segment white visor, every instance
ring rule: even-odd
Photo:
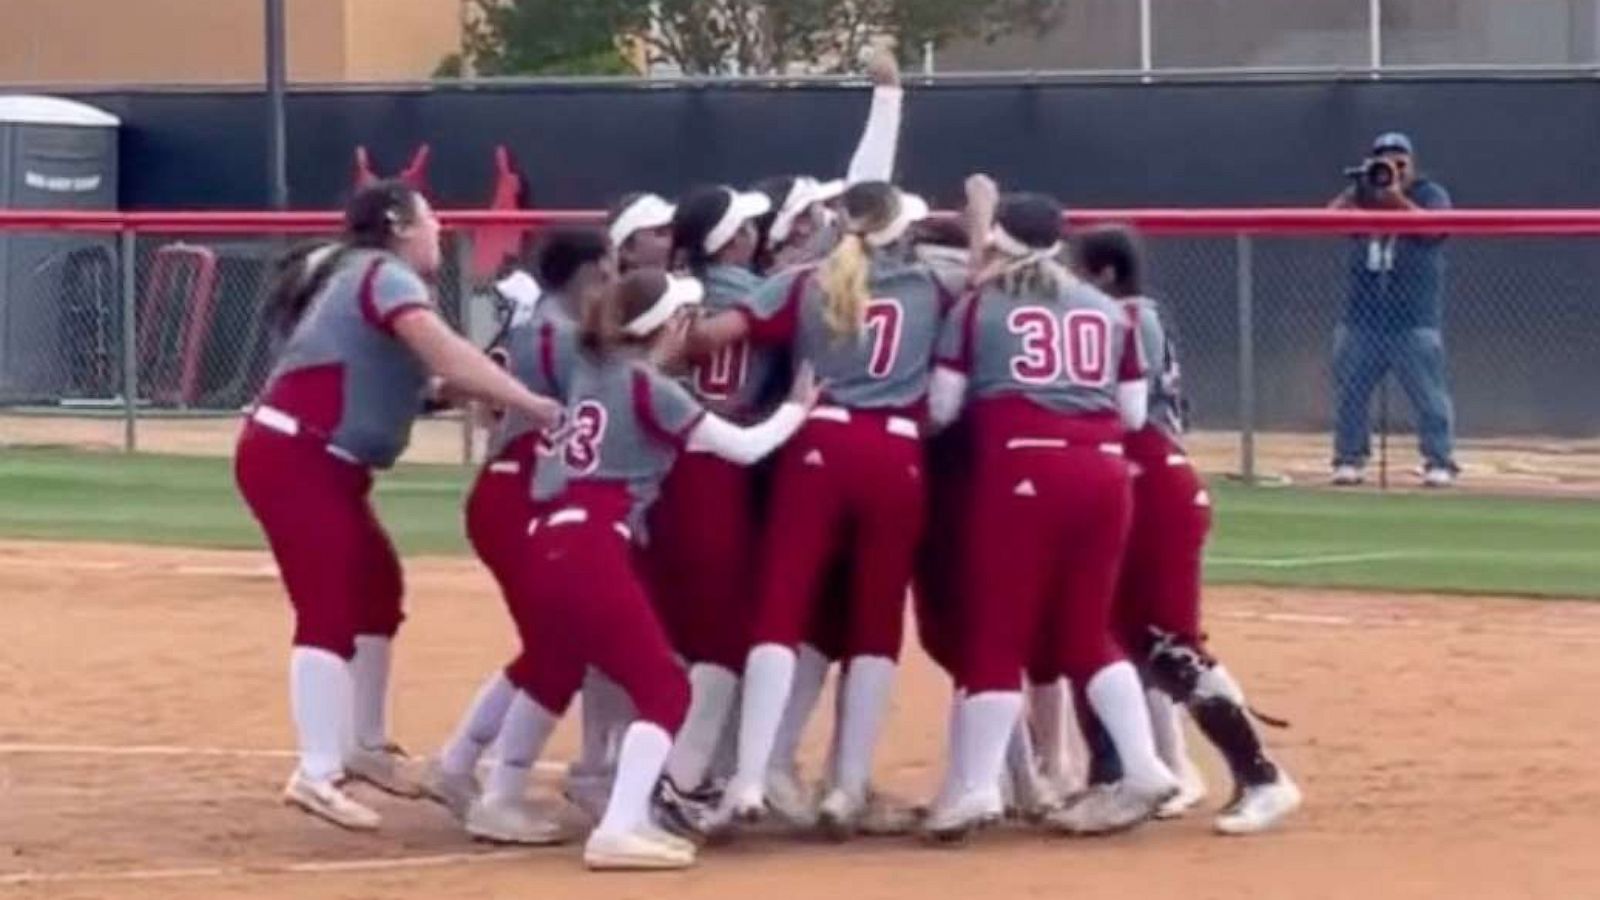
[[[774,218],[768,233],[768,244],[774,246],[781,245],[790,235],[794,223],[813,203],[818,202],[821,184],[808,176],[801,176],[796,178]]]
[[[879,230],[866,233],[863,238],[871,247],[883,247],[894,243],[904,236],[911,225],[928,217],[930,210],[925,200],[918,195],[898,191],[899,208],[896,217],[888,224]]]
[[[722,217],[707,235],[703,243],[703,251],[708,254],[714,254],[727,245],[735,236],[743,224],[770,211],[772,207],[771,200],[765,194],[758,192],[741,192],[725,189],[732,199]]]
[[[646,337],[667,323],[679,309],[700,304],[704,294],[703,284],[695,278],[666,275],[666,288],[653,305],[624,325],[623,332],[634,337]]]
[[[1031,246],[1012,235],[998,223],[992,227],[989,238],[989,244],[1009,257],[1022,258],[1035,257],[1040,258],[1055,257],[1062,251],[1062,244],[1059,240],[1048,247],[1038,248]]]
[[[630,237],[640,231],[662,227],[670,224],[675,213],[675,206],[656,194],[646,193],[637,198],[623,210],[609,228],[609,237],[613,247],[619,247]]]

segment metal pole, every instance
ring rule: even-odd
[[[270,208],[278,210],[287,209],[288,203],[285,94],[286,90],[286,52],[284,0],[264,0],[265,22],[265,72],[268,112],[267,138],[268,154],[268,201]]]
[[[935,74],[935,46],[932,40],[924,42],[923,49],[923,74],[926,76],[931,76]]]
[[[470,267],[471,257],[470,240],[466,231],[458,230],[452,234],[452,247],[456,270],[455,286],[460,310],[461,333],[473,340],[473,303]],[[462,423],[462,465],[472,467],[474,455],[474,417],[472,404],[468,404],[461,409]]]
[[[137,235],[131,230],[123,230],[118,236],[121,273],[121,289],[122,383],[124,426],[124,451],[132,454],[137,448],[137,399],[139,391],[137,357],[137,257]]]
[[[1240,471],[1242,480],[1249,485],[1256,482],[1255,436],[1256,396],[1254,353],[1253,292],[1253,243],[1249,234],[1239,234],[1236,239],[1236,281],[1239,352],[1238,360],[1240,439]]]
[[[1146,74],[1145,81],[1149,81],[1149,74],[1154,70],[1153,47],[1153,27],[1152,0],[1139,0],[1140,58],[1140,70]]]
[[[1369,67],[1372,71],[1372,77],[1377,79],[1383,63],[1382,44],[1382,0],[1369,0]]]

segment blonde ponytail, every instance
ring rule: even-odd
[[[866,307],[870,299],[868,283],[869,259],[864,237],[856,233],[847,233],[823,262],[818,277],[825,296],[823,319],[835,337],[855,337],[863,329]]]

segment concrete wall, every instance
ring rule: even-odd
[[[262,0],[0,0],[0,84],[156,84],[260,82],[264,70]],[[290,79],[301,81],[399,80],[427,78],[441,58],[459,46],[459,0],[286,0]]]

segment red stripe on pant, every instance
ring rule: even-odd
[[[296,615],[294,644],[325,649],[348,659],[354,655],[354,638],[361,634],[393,636],[402,624],[403,577],[399,560],[369,501],[373,475],[366,467],[340,460],[314,440],[284,435],[251,421],[245,425],[235,452],[235,478],[238,489],[265,534]]]
[[[646,558],[651,593],[675,648],[689,663],[711,663],[739,672],[748,649],[753,606],[757,511],[752,471],[709,454],[691,452],[680,455],[662,488],[661,496],[652,508],[649,521],[650,543]]]
[[[588,521],[553,525],[543,522],[524,542],[521,552],[530,562],[510,569],[510,590],[523,608],[526,671],[514,680],[547,710],[563,712],[580,686],[586,669],[593,666],[628,693],[640,717],[676,734],[689,702],[689,684],[671,649],[664,630],[635,569],[632,546],[616,530],[612,519],[590,512]]]
[[[1169,465],[1166,454],[1133,460],[1141,472],[1132,480],[1133,518],[1128,547],[1119,583],[1116,610],[1117,630],[1128,651],[1142,658],[1148,650],[1152,626],[1187,640],[1193,646],[1201,646],[1200,612],[1203,550],[1213,519],[1209,502],[1202,502],[1206,485],[1188,461]],[[1172,455],[1182,454],[1174,447]]]
[[[853,411],[849,423],[811,419],[781,452],[775,479],[772,510],[765,532],[753,642],[794,646],[827,623],[816,618],[818,593],[835,567],[845,565],[849,576],[844,647],[847,656],[869,655],[897,658],[902,638],[905,594],[924,517],[921,441],[887,432],[885,416]]]
[[[1112,632],[1113,596],[1130,525],[1131,499],[1126,462],[1092,444],[1055,449],[1005,449],[1003,438],[981,444],[976,458],[961,601],[961,685],[970,693],[1015,689],[1025,667],[1037,678],[1051,668],[1080,683],[1124,656]]]

